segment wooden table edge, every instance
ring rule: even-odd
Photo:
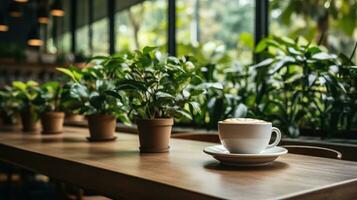
[[[110,168],[104,168],[87,163],[82,162],[71,158],[64,158],[54,153],[47,155],[39,151],[33,150],[28,150],[14,144],[8,144],[0,142],[0,159],[54,178],[102,193],[108,197],[121,198],[129,197],[133,195],[139,198],[145,198],[184,199],[220,199],[221,197],[215,194],[208,194],[191,190],[190,189],[172,185],[163,182],[142,178],[134,175],[118,172]],[[357,199],[357,177],[352,179],[314,188],[280,196],[277,193],[275,198],[284,199]],[[94,181],[88,178],[88,174],[103,174],[97,177],[102,177],[102,181],[108,181],[113,184],[113,187],[107,188],[103,185],[93,183],[97,179],[94,175]],[[63,164],[65,169],[69,169],[69,172],[63,172],[55,165]],[[72,180],[71,175],[74,177],[78,176],[80,180]],[[43,167],[42,163],[48,164]],[[342,161],[345,162],[352,162],[350,161]],[[81,168],[87,170],[80,170]]]
[[[302,191],[295,193],[283,196],[282,196],[278,199],[287,199],[291,200],[298,199],[312,199],[316,200],[323,199],[323,200],[330,199],[340,199],[338,200],[347,199],[357,199],[357,178],[353,179],[339,182],[325,186]]]
[[[136,195],[140,198],[153,198],[176,199],[222,199],[222,198],[201,193],[181,188],[163,183],[118,172],[94,166],[68,159],[54,157],[45,155],[38,152],[30,151],[14,147],[13,146],[0,143],[0,160],[7,162],[12,164],[50,177],[59,180],[101,193],[105,196],[113,198],[128,198],[132,195]],[[93,184],[93,180],[80,174],[77,174],[79,178],[75,180],[68,178],[69,174],[76,174],[79,170],[84,171],[89,171],[93,173],[100,174],[104,177],[105,181],[112,182],[118,184],[116,187],[120,186],[122,190],[114,190],[118,192],[114,192],[113,188],[98,188],[96,184]],[[70,169],[71,171],[62,172],[60,170],[42,164],[45,163],[54,165],[60,163],[63,165],[67,166],[66,169]],[[132,193],[128,196],[126,195],[122,196],[121,193],[128,193],[126,192]],[[119,179],[122,183],[116,183]],[[31,159],[37,160],[35,162],[31,160]],[[142,191],[148,191],[146,193]]]

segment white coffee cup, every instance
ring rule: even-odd
[[[221,121],[218,123],[219,133],[219,137],[223,145],[230,153],[251,154],[256,154],[260,153],[265,149],[274,147],[280,142],[281,138],[281,133],[279,129],[275,127],[272,127],[272,123],[265,121],[256,119],[244,118],[233,118]],[[270,144],[269,143],[273,132],[276,136],[275,141]]]

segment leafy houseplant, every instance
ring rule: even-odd
[[[39,119],[37,111],[37,107],[34,101],[38,95],[39,91],[39,87],[37,82],[33,81],[23,82],[17,81],[12,82],[12,86],[14,89],[16,99],[20,102],[19,111],[20,112],[23,129],[24,132],[31,132],[37,130],[38,126],[38,119]]]
[[[322,46],[318,46],[301,38],[294,40],[282,37],[271,36],[261,41],[255,50],[263,59],[260,63],[253,65],[241,65],[237,60],[232,62],[233,58],[228,59],[216,52],[207,56],[202,56],[204,49],[189,49],[193,52],[199,66],[197,73],[201,75],[204,84],[213,85],[210,89],[196,100],[200,104],[201,112],[193,115],[193,125],[200,127],[204,127],[208,129],[217,129],[217,121],[232,117],[248,117],[264,119],[275,122],[289,137],[298,137],[300,133],[305,134],[318,134],[324,137],[357,137],[353,134],[356,129],[357,115],[356,108],[357,83],[356,79],[357,69],[356,64],[351,61],[356,51],[357,43],[349,56],[341,54],[336,55],[329,52]],[[187,125],[187,121],[179,120],[175,122],[181,125]]]
[[[124,99],[121,92],[115,90],[115,83],[119,76],[120,68],[121,64],[123,64],[123,59],[119,57],[98,57],[93,59],[100,62],[92,67],[83,68],[82,70],[74,67],[68,68],[58,68],[58,70],[69,76],[73,80],[69,84],[69,89],[70,97],[76,101],[80,102],[79,113],[87,116],[90,134],[89,140],[94,141],[102,141],[115,139],[114,133],[115,131],[117,118],[124,122],[128,122],[128,118],[126,114],[127,110],[123,103]]]
[[[272,36],[263,40],[257,47],[256,51],[265,54],[266,59],[251,68],[257,69],[257,85],[256,90],[257,94],[263,94],[257,96],[256,101],[261,113],[264,113],[265,118],[275,119],[285,132],[294,137],[299,136],[299,129],[301,126],[318,128],[322,131],[326,132],[328,136],[346,121],[346,116],[350,116],[350,121],[355,117],[350,112],[355,113],[354,103],[350,100],[351,106],[347,102],[352,96],[355,90],[353,84],[353,64],[347,57],[339,56],[324,51],[321,47],[315,46],[308,42],[276,37]],[[346,91],[348,87],[353,90]]]
[[[198,103],[192,101],[192,97],[204,92],[204,90],[199,88],[192,88],[190,82],[198,81],[199,77],[195,73],[195,67],[188,58],[179,59],[175,57],[169,57],[161,54],[157,51],[155,51],[155,47],[146,47],[141,51],[138,50],[133,53],[128,55],[127,59],[128,67],[125,78],[117,83],[117,89],[125,89],[129,98],[130,114],[137,121],[140,143],[140,152],[167,152],[169,149],[169,140],[171,133],[172,126],[174,122],[173,117],[180,117],[191,118],[191,112],[196,112],[200,109]]]
[[[38,107],[39,111],[41,114],[42,134],[57,134],[62,133],[63,129],[64,113],[61,106],[62,98],[62,88],[59,82],[47,82],[42,85],[39,89],[39,93],[34,101],[34,102]]]
[[[84,115],[80,114],[80,112],[81,102],[79,102],[75,99],[71,97],[71,93],[70,92],[71,88],[71,84],[69,82],[73,81],[71,80],[62,79],[61,82],[67,83],[63,86],[63,89],[61,97],[61,110],[65,112],[65,120],[70,121],[84,121],[85,119]]]
[[[81,102],[80,102],[75,99],[71,97],[71,84],[72,86],[74,82],[73,79],[69,76],[61,76],[57,82],[64,83],[66,84],[61,84],[62,87],[61,94],[60,110],[64,112],[65,114],[65,120],[70,121],[78,121],[80,122],[85,120],[85,118],[81,113],[80,115]]]
[[[0,113],[2,120],[3,125],[14,125],[18,123],[19,122],[17,110],[20,104],[19,100],[15,98],[15,93],[13,88],[9,86],[6,86],[0,90]]]

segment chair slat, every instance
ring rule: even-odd
[[[327,148],[312,146],[294,145],[284,145],[283,147],[287,149],[289,153],[304,155],[322,157],[327,158],[340,159],[342,158],[342,154],[339,152],[335,150]]]

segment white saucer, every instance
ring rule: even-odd
[[[203,151],[207,154],[208,154],[212,156],[217,160],[221,162],[222,164],[236,166],[261,166],[270,164],[272,162],[280,156],[285,154],[288,152],[286,148],[280,147],[275,147],[267,149],[266,149],[262,152],[258,154],[240,154],[230,153],[224,146],[220,145],[213,145],[215,146],[210,146],[205,148]]]

